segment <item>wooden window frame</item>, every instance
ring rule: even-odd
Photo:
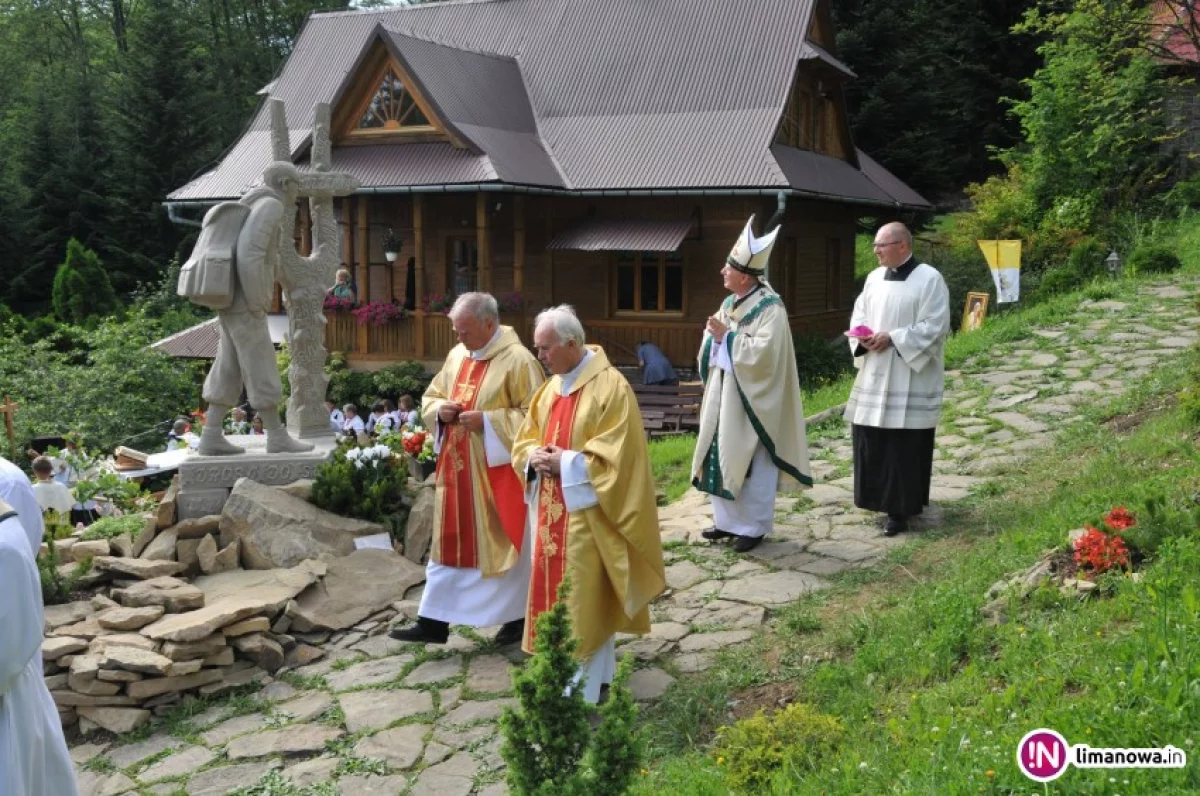
[[[687,256],[681,249],[674,252],[662,252],[630,251],[611,252],[609,259],[609,296],[610,316],[616,318],[679,319],[686,317],[688,306],[688,293],[686,285],[687,265]],[[658,294],[660,307],[665,307],[666,299],[666,285],[667,257],[673,254],[679,254],[678,264],[681,270],[681,308],[677,310],[655,309],[619,309],[618,304],[618,269],[623,265],[629,265],[618,260],[621,254],[632,254],[634,258],[632,264],[634,271],[634,289],[635,303],[640,304],[641,296],[643,257],[647,254],[657,255],[658,263]]]
[[[477,236],[462,234],[447,235],[444,239],[445,247],[445,279],[446,285],[445,292],[450,295],[457,296],[455,281],[456,277],[454,268],[453,251],[456,242],[461,241],[466,245],[468,253],[473,247],[475,251],[475,264],[476,270],[474,275],[475,283],[470,290],[475,291],[480,290],[480,266]]]

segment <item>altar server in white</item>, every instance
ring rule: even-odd
[[[4,638],[0,646],[0,796],[77,796],[77,787],[56,707],[45,684],[41,652],[44,620],[40,580],[30,540],[33,535],[25,526],[25,517],[4,500],[0,500],[0,624]],[[41,515],[26,479],[21,502],[22,507],[34,506],[28,524],[41,530]]]
[[[935,429],[941,411],[944,383],[944,345],[950,328],[949,297],[945,281],[936,269],[913,258],[911,233],[902,223],[894,222],[879,228],[873,247],[880,266],[869,275],[853,310],[850,327],[867,326],[873,333],[867,338],[849,340],[858,372],[844,415],[852,425],[855,505],[860,508],[887,513],[884,535],[893,536],[908,529],[909,518],[922,512],[929,501]]]
[[[767,264],[779,227],[757,239],[752,233],[752,216],[721,268],[724,287],[731,292],[716,314],[708,319],[699,357],[699,370],[705,385],[697,443],[691,473],[696,488],[711,495],[715,527],[701,533],[708,540],[732,539],[734,550],[745,553],[757,546],[773,527],[775,492],[812,485],[800,386],[791,331],[783,302],[766,280]]]

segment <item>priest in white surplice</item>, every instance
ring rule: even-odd
[[[423,396],[422,411],[428,427],[434,429],[438,463],[435,476],[434,528],[426,582],[415,625],[390,631],[392,639],[445,644],[451,623],[482,627],[502,624],[495,643],[514,643],[522,639],[530,573],[530,545],[526,532],[524,490],[511,466],[511,448],[534,394],[545,380],[542,367],[510,327],[500,326],[496,299],[487,293],[466,293],[458,297],[448,316],[459,341]]]
[[[944,383],[944,344],[950,328],[949,297],[945,281],[936,269],[913,258],[911,233],[904,225],[893,221],[878,230],[873,249],[881,266],[869,274],[852,313],[851,331],[865,325],[871,336],[849,339],[858,372],[844,415],[852,425],[855,505],[860,508],[887,513],[884,535],[892,536],[908,529],[908,520],[929,503],[935,428],[940,414]]]
[[[715,315],[708,319],[699,357],[699,369],[705,385],[697,443],[691,473],[694,486],[711,495],[715,527],[701,533],[709,541],[732,538],[735,551],[746,552],[754,548],[772,530],[776,492],[811,484],[804,418],[792,335],[785,306],[765,278],[767,264],[779,227],[760,238],[753,237],[752,216],[721,269],[724,287],[732,292]]]
[[[20,493],[19,509],[0,499],[0,626],[3,630],[3,640],[0,644],[0,796],[75,796],[77,792],[72,764],[69,757],[56,707],[45,684],[41,652],[44,620],[40,579],[35,561],[38,548],[30,528],[36,528],[39,535],[42,524],[40,511],[27,478],[21,474],[24,484],[12,481],[9,473],[0,473],[7,486]]]

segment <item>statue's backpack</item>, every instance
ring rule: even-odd
[[[201,232],[191,255],[181,270],[176,293],[199,305],[217,310],[228,308],[233,301],[236,248],[238,236],[250,212],[250,208],[238,202],[228,201],[212,207],[204,217]]]

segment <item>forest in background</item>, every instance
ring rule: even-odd
[[[117,297],[123,302],[143,283],[157,283],[190,231],[170,221],[162,202],[167,193],[215,163],[245,128],[262,98],[259,92],[274,78],[309,13],[348,8],[347,0],[2,0],[0,8],[0,145],[8,155],[0,165],[0,300],[17,314],[28,317],[52,313],[52,284],[72,237],[97,255]],[[859,74],[848,90],[856,143],[932,199],[960,196],[962,187],[997,171],[993,153],[1018,141],[1020,124],[1002,110],[1001,97],[1023,95],[1021,81],[1036,69],[1038,35],[1009,32],[1033,3],[1029,0],[988,2],[833,0],[840,55]]]

